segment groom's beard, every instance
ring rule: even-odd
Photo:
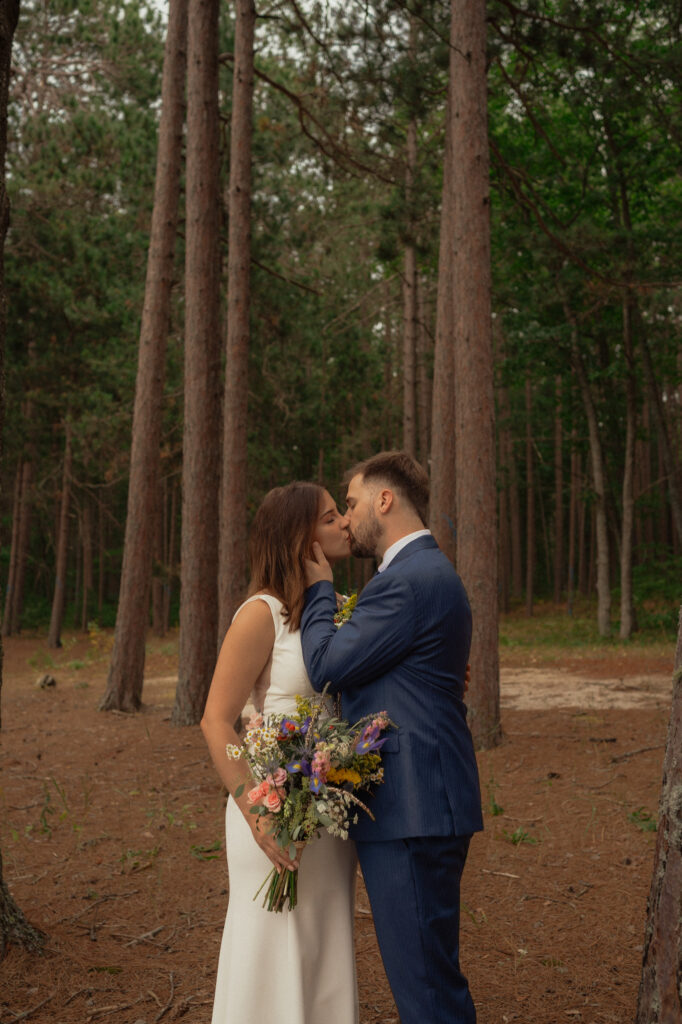
[[[373,513],[363,523],[359,524],[355,532],[349,528],[351,554],[358,558],[375,558],[379,541],[382,535],[381,525]]]

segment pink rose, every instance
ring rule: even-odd
[[[278,787],[282,787],[286,782],[288,777],[288,773],[283,767],[279,767],[274,773],[272,777],[274,786]]]
[[[264,798],[269,792],[271,787],[267,780],[263,780],[260,784],[249,791],[247,795],[247,799],[249,803],[255,803]]]
[[[275,814],[282,806],[282,802],[276,790],[271,790],[265,797],[263,802],[268,811]]]
[[[264,723],[264,719],[263,715],[255,711],[250,717],[247,724],[247,730],[253,730],[258,729],[262,727]]]

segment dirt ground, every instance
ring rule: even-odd
[[[7,639],[4,665],[0,842],[6,880],[27,917],[49,935],[46,954],[38,958],[12,948],[0,966],[0,1024],[29,1019],[34,1024],[152,1024],[177,1020],[209,1024],[216,965],[227,900],[228,881],[224,855],[224,799],[198,728],[176,729],[170,726],[177,639],[149,641],[144,713],[136,716],[98,713],[95,706],[104,689],[110,636],[73,636],[56,656],[36,636]],[[668,654],[601,652],[598,657],[573,656],[545,664],[518,652],[502,658],[503,743],[479,757],[486,830],[473,841],[463,883],[462,959],[478,1009],[479,1024],[625,1023],[634,1020],[671,685],[673,649]],[[360,880],[355,928],[362,1024],[397,1024],[398,1018],[383,972],[364,889]],[[57,687],[40,689],[35,680],[48,671],[56,677]]]

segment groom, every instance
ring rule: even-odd
[[[454,569],[425,526],[429,482],[423,469],[405,452],[383,452],[356,466],[346,492],[352,554],[381,560],[377,573],[362,591],[350,621],[337,630],[333,621],[336,605],[331,569],[316,543],[313,561],[307,561],[307,588],[301,630],[304,659],[313,687],[320,692],[329,680],[331,694],[342,693],[343,715],[352,721],[384,709],[399,729],[390,732],[382,750],[386,779],[370,802],[375,821],[364,815],[353,831],[384,963],[402,1024],[475,1024],[476,1011],[459,964],[460,881],[472,833],[483,828],[477,767],[462,697],[471,636],[471,613],[465,590]]]

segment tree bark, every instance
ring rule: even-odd
[[[638,332],[643,359],[644,375],[651,398],[651,404],[657,428],[667,483],[673,525],[679,544],[682,545],[682,503],[678,483],[678,466],[671,443],[661,393],[653,363],[642,319],[636,306],[632,312],[636,316]]]
[[[82,514],[82,592],[81,630],[88,631],[88,619],[89,599],[93,584],[92,540],[91,517],[91,510],[89,498],[85,496]]]
[[[4,245],[9,219],[9,203],[6,190],[5,163],[7,136],[7,109],[12,40],[19,16],[19,0],[1,0],[0,5],[0,457],[4,455],[2,444],[5,422],[5,352],[7,308],[4,274]],[[18,944],[30,951],[38,952],[43,948],[46,937],[40,930],[29,924],[11,896],[4,880],[2,856],[0,851],[0,962],[10,942]],[[0,694],[2,689],[2,645],[0,640]]]
[[[58,648],[62,646],[60,637],[62,626],[65,603],[66,569],[67,564],[69,512],[71,473],[71,427],[68,420],[65,426],[65,446],[58,532],[56,540],[56,555],[55,584],[50,624],[47,642],[49,648]]]
[[[19,515],[23,474],[23,464],[19,462],[16,473],[12,509],[12,526],[8,572],[5,594],[5,602],[3,611],[2,636],[6,637],[12,634],[14,595],[18,549]]]
[[[220,482],[220,261],[219,238],[220,219],[219,166],[218,50],[219,0],[190,0],[188,27],[188,111],[187,120],[186,231],[185,409],[184,414],[182,495],[180,631],[178,680],[171,722],[176,725],[192,725],[200,721],[214,666],[218,623],[218,517]]]
[[[230,154],[228,279],[226,351],[226,374],[223,422],[223,453],[220,510],[219,622],[213,645],[220,645],[245,588],[247,573],[247,478],[248,358],[250,335],[251,181],[254,60],[253,52],[256,14],[253,0],[237,0]]]
[[[423,280],[417,280],[417,354],[416,377],[417,402],[418,442],[419,460],[424,468],[428,471],[430,442],[429,431],[431,412],[431,388],[427,365],[430,347],[429,340],[429,332],[427,326],[427,311],[424,284]]]
[[[626,365],[626,430],[622,492],[622,534],[620,560],[620,579],[621,591],[620,614],[620,639],[629,639],[635,626],[632,581],[632,563],[634,516],[634,490],[633,486],[636,431],[637,403],[637,395],[634,360],[630,295],[626,294],[623,300],[623,340]]]
[[[606,508],[606,483],[603,454],[596,411],[593,398],[582,355],[579,348],[576,328],[573,324],[573,360],[583,400],[588,426],[593,477],[596,500],[595,515],[598,607],[598,629],[601,636],[609,636],[610,630],[611,594],[610,590],[608,534]]]
[[[535,547],[536,540],[535,533],[535,498],[533,464],[532,409],[532,383],[528,373],[525,384],[526,430],[526,577],[525,611],[527,616],[532,616],[533,612],[534,593]]]
[[[563,498],[563,436],[562,413],[562,379],[560,375],[556,379],[556,397],[554,443],[555,494],[554,511],[554,600],[557,605],[561,600],[564,578],[564,544],[563,529],[564,521]]]
[[[468,695],[472,734],[479,749],[496,745],[501,736],[499,700],[497,509],[494,410],[494,373],[491,304],[489,165],[487,120],[486,45],[486,0],[452,0],[450,50],[450,114],[452,118],[452,150],[456,157],[451,163],[452,223],[447,235],[452,256],[454,327],[454,362],[457,466],[466,467],[466,474],[458,474],[456,493],[457,536],[457,568],[469,593],[473,616],[471,669],[474,682]]]
[[[642,973],[638,998],[636,1024],[681,1024],[682,1020],[682,758],[680,754],[682,747],[682,606],[680,610],[673,680],[672,705],[664,761],[657,837],[652,878],[647,910]]]
[[[408,244],[405,248],[404,260],[403,301],[404,305],[403,324],[403,449],[416,459],[417,453],[416,390],[417,310],[417,276],[415,247]]]
[[[21,626],[21,617],[23,608],[25,572],[28,555],[30,534],[31,502],[33,467],[32,461],[28,460],[23,463],[22,479],[19,506],[19,522],[17,538],[17,551],[12,603],[12,615],[11,630],[13,634],[19,633]]]
[[[114,641],[106,689],[100,705],[101,710],[137,711],[141,705],[144,670],[146,630],[149,619],[149,599],[162,422],[162,408],[167,338],[170,322],[182,156],[187,33],[187,0],[171,0],[163,67],[161,120],[159,130],[154,201],[138,359],[126,525],[122,571]]]
[[[452,562],[456,564],[456,509],[454,340],[453,263],[452,223],[453,219],[453,194],[451,182],[453,171],[453,130],[452,95],[448,90],[440,229],[435,341],[432,402],[429,526],[440,547]]]

